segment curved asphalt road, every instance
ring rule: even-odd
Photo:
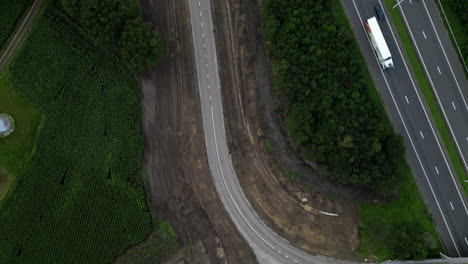
[[[188,0],[191,17],[194,51],[198,76],[198,82],[206,145],[210,168],[215,185],[221,199],[236,226],[254,251],[260,263],[349,263],[351,262],[340,261],[320,256],[312,256],[292,246],[263,223],[248,202],[239,183],[230,157],[225,135],[224,118],[216,53],[211,10],[211,4],[209,0]]]
[[[341,0],[348,16],[370,72],[386,106],[387,112],[398,132],[404,136],[407,156],[421,192],[435,222],[437,229],[449,255],[453,257],[468,256],[468,216],[467,201],[448,155],[425,102],[400,40],[393,25],[392,19],[381,0]],[[384,8],[388,22],[379,22],[382,31],[393,57],[395,68],[385,71],[381,71],[363,25],[364,21],[375,15],[373,8],[380,3]]]

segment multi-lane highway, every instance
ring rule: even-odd
[[[225,208],[238,229],[254,251],[260,263],[349,263],[351,262],[340,261],[320,256],[312,256],[292,246],[263,223],[248,202],[238,181],[236,173],[233,167],[226,140],[220,82],[219,77],[212,18],[210,0],[189,0],[189,6],[191,19],[194,49],[198,79],[199,92],[201,103],[205,140],[211,173],[217,190]]]
[[[433,0],[404,0],[399,6],[403,19],[407,27],[425,71],[443,114],[461,157],[463,163],[466,169],[468,168],[468,81],[465,77],[463,66],[460,62],[449,38],[448,33],[444,26],[442,18],[439,14],[436,4]]]
[[[441,238],[449,255],[454,257],[468,256],[468,216],[467,201],[446,151],[421,92],[402,45],[394,27],[393,22],[382,0],[341,0],[344,6],[369,69],[384,102],[389,116],[397,131],[404,136],[407,152],[407,156],[425,201],[429,208]],[[374,7],[380,3],[384,8],[388,22],[379,22],[382,31],[393,57],[395,68],[384,71],[380,68],[363,24],[369,18],[375,16]],[[437,66],[442,70],[442,60],[439,65],[433,66],[431,60],[431,65],[438,73]],[[451,74],[448,64],[447,69],[446,75]],[[464,108],[463,103],[458,108]]]

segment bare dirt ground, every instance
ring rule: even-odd
[[[264,52],[263,40],[260,34],[260,5],[257,0],[219,0],[213,2],[215,31],[220,72],[223,90],[223,101],[228,142],[236,171],[244,191],[255,210],[267,224],[293,244],[311,253],[346,259],[357,259],[353,253],[359,248],[359,219],[356,199],[368,199],[367,195],[359,190],[354,190],[334,184],[300,159],[289,144],[273,111],[275,103],[271,95],[271,81],[270,66]],[[287,169],[301,174],[301,181],[292,183],[284,174]],[[272,139],[275,154],[268,152],[264,145],[266,138]],[[318,211],[335,213],[340,216],[326,216]],[[311,190],[305,191],[303,185],[309,186]]]
[[[168,41],[169,55],[160,66],[145,74],[141,77],[143,102],[145,150],[145,165],[153,203],[157,216],[168,220],[173,225],[185,248],[167,262],[186,263],[256,263],[253,252],[232,223],[217,195],[208,166],[202,123],[200,105],[197,85],[188,7],[188,1],[172,0],[142,0],[142,4],[145,18],[153,23]]]

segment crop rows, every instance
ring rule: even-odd
[[[0,263],[104,263],[120,253],[131,244],[141,241],[154,228],[145,198],[141,180],[143,152],[143,140],[140,126],[141,109],[137,84],[133,77],[112,58],[88,42],[81,32],[71,24],[56,10],[49,7],[34,27],[25,43],[10,66],[8,77],[14,87],[40,109],[46,118],[36,142],[37,150],[18,177],[13,188],[0,205]]]

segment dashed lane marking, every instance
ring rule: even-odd
[[[439,171],[436,165],[435,167],[436,172],[439,176]]]
[[[427,39],[426,35],[424,31],[422,31],[422,33],[424,37],[424,39]]]
[[[456,110],[456,107],[453,101],[452,100],[452,105],[454,110]]]
[[[406,101],[409,105],[409,101],[406,95],[405,97]]]
[[[421,134],[422,139],[424,139],[424,136],[421,130],[420,132],[420,136]]]
[[[450,202],[450,205],[452,209],[453,211],[454,209],[452,202]]]
[[[441,71],[438,65],[437,67],[437,71],[438,69],[439,74],[441,74]]]

